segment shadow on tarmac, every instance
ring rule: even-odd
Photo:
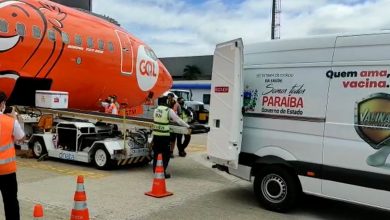
[[[261,206],[254,195],[252,187],[238,187],[225,189],[218,193],[219,197],[218,200],[226,201],[227,204],[232,204],[231,206],[223,207],[231,211],[237,208],[244,208],[249,212],[253,212],[253,214],[264,211],[277,219],[291,218],[294,219],[332,219],[339,220],[352,219],[356,220],[365,219],[390,219],[390,212],[383,210],[370,207],[343,202],[324,198],[307,195],[303,195],[295,207],[289,213],[271,213]],[[233,204],[239,204],[239,207],[234,207]]]
[[[375,208],[329,199],[308,195],[302,195],[300,200],[290,212],[282,215],[300,217],[298,216],[303,216],[322,219],[335,219],[339,220],[350,219],[390,219],[390,211],[387,211]],[[233,203],[238,203],[242,204],[250,209],[254,208],[265,209],[260,205],[255,196],[251,187],[238,187],[224,190],[224,199],[229,200]]]
[[[114,164],[114,165],[109,168],[105,170],[101,170],[97,169],[93,162],[91,163],[86,163],[77,161],[60,159],[58,158],[54,158],[50,157],[45,159],[41,161],[39,161],[39,163],[43,163],[51,161],[54,162],[58,163],[58,165],[70,166],[74,166],[78,168],[78,169],[82,168],[86,169],[90,169],[98,171],[112,171],[119,170],[117,171],[128,169],[140,168],[141,169],[145,168],[146,169],[152,169],[151,167],[151,163],[147,162],[132,164],[123,165],[119,166]],[[32,158],[31,158],[31,160],[37,160]]]
[[[296,209],[291,212],[295,214],[305,213],[309,215],[318,216],[325,219],[386,219],[390,219],[390,211],[386,211],[379,209],[345,202],[329,199],[312,196],[308,195],[303,195],[301,201],[297,206]]]

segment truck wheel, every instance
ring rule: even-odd
[[[38,138],[37,138],[33,141],[32,148],[33,157],[37,159],[41,157],[42,155],[47,154],[47,150],[42,139]]]
[[[112,163],[112,161],[109,154],[105,148],[103,147],[98,147],[94,153],[93,158],[93,160],[95,164],[98,169],[107,169],[111,167]]]
[[[256,196],[261,204],[266,208],[273,211],[281,212],[285,212],[292,208],[301,193],[301,188],[297,178],[286,169],[282,167],[276,166],[268,166],[263,169],[255,176],[254,187],[254,191]]]

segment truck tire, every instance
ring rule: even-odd
[[[254,190],[255,194],[259,201],[261,205],[265,207],[266,209],[278,212],[286,212],[292,208],[297,201],[302,191],[297,177],[292,174],[288,169],[281,166],[267,166],[258,172],[258,173],[255,177],[254,186]]]
[[[97,168],[98,169],[105,170],[111,168],[112,164],[112,161],[108,152],[103,146],[100,146],[94,151],[93,158],[92,158],[94,163]]]
[[[33,141],[31,146],[33,155],[34,158],[38,159],[43,155],[47,154],[47,150],[45,146],[44,141],[40,138],[35,138]]]

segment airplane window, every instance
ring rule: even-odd
[[[154,60],[157,60],[158,59],[154,52],[152,52],[154,51],[148,48],[145,48],[145,51],[148,56]]]
[[[41,30],[38,26],[33,26],[32,30],[33,28],[33,37],[37,38],[38,39],[42,38],[41,37],[41,33],[42,35]]]
[[[87,40],[87,44],[88,48],[93,48],[93,41],[92,37],[88,37]]]
[[[108,42],[108,47],[109,51],[113,52],[114,51],[114,47],[112,42]]]
[[[0,19],[0,31],[5,33],[8,32],[8,25],[7,21],[6,21],[2,19]]]
[[[54,41],[56,40],[56,35],[54,31],[55,30],[48,30],[48,36],[49,40]]]
[[[63,32],[62,33],[62,40],[65,44],[69,44],[70,41],[69,36],[67,33]]]
[[[104,50],[104,41],[102,40],[98,40],[98,44],[99,50]]]
[[[150,50],[151,55],[154,60],[157,60],[158,58],[154,51],[152,50]]]
[[[80,35],[75,35],[75,42],[77,46],[82,46],[82,39]]]
[[[25,25],[20,23],[17,23],[16,26],[16,30],[19,36],[25,36],[26,32],[25,27]]]

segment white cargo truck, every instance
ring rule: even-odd
[[[208,144],[208,158],[219,168],[246,180],[253,181],[255,195],[264,207],[281,212],[286,211],[293,206],[302,192],[314,195],[390,210],[390,32],[377,32],[379,33],[350,34],[299,39],[279,40],[243,46],[242,40],[238,39],[217,45],[214,56],[212,83]]]

